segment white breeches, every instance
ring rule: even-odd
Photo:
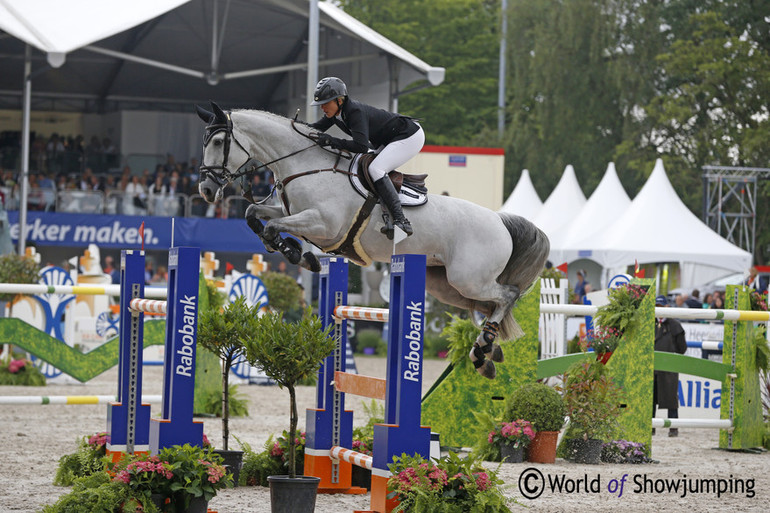
[[[420,126],[419,130],[408,138],[392,142],[380,150],[377,156],[369,165],[369,173],[373,182],[379,180],[389,172],[404,164],[420,152],[425,142],[425,137],[423,129]]]

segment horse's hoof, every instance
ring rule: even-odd
[[[302,258],[301,246],[299,242],[292,238],[288,237],[282,240],[283,244],[285,245],[282,252],[289,262],[294,265],[299,264]]]
[[[485,360],[481,366],[476,369],[479,374],[489,379],[495,379],[496,375],[496,368],[493,362],[489,360]]]
[[[504,362],[504,354],[502,349],[499,344],[493,344],[491,349],[491,353],[489,357],[492,361],[499,363]]]
[[[321,266],[319,261],[315,254],[311,252],[306,252],[303,256],[303,261],[301,265],[312,272],[320,272]]]

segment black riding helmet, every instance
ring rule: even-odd
[[[314,100],[311,105],[316,106],[324,104],[338,97],[344,97],[348,96],[346,84],[340,79],[336,77],[327,77],[320,80],[316,86],[314,93]]]

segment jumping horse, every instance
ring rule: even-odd
[[[316,271],[321,268],[311,251],[302,255],[300,245],[291,237],[281,238],[281,232],[303,239],[329,253],[340,254],[365,267],[373,261],[388,262],[395,246],[380,230],[386,225],[378,216],[366,215],[375,199],[361,195],[351,185],[350,153],[320,147],[312,140],[316,134],[308,127],[294,120],[263,111],[241,110],[225,111],[212,101],[213,112],[197,107],[199,116],[207,123],[200,172],[199,192],[208,203],[222,199],[224,187],[233,182],[239,184],[245,197],[252,203],[246,211],[246,222],[260,237],[269,251],[279,251],[292,262]],[[426,254],[428,267],[426,279],[426,290],[443,303],[482,313],[487,319],[469,356],[480,374],[493,380],[496,373],[493,361],[502,362],[503,353],[496,341],[517,338],[524,334],[512,315],[513,305],[539,275],[544,266],[550,246],[546,235],[531,222],[519,216],[495,212],[466,200],[448,196],[428,194],[427,203],[409,209],[408,216],[414,228],[414,234],[395,245],[400,253]],[[257,170],[268,167],[273,172],[279,202],[253,201],[250,178]]]

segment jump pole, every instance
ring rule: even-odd
[[[347,307],[347,262],[340,258],[323,259],[320,280],[319,312],[324,327],[332,325],[337,345],[333,354],[326,359],[319,370],[317,394],[317,409],[307,409],[307,428],[305,458],[305,474],[321,478],[319,493],[366,493],[351,485],[351,468],[353,464],[372,470],[371,512],[386,513],[397,504],[387,500],[388,465],[394,457],[403,454],[418,454],[429,460],[431,437],[430,428],[421,426],[421,398],[426,258],[422,255],[393,255],[390,265],[391,289],[390,305],[386,316],[384,310]],[[364,376],[353,376],[343,372],[348,318],[364,318],[389,322],[389,332],[386,380]],[[385,399],[385,422],[374,426],[373,457],[347,449],[352,446],[352,412],[344,408],[345,392],[363,396]]]

